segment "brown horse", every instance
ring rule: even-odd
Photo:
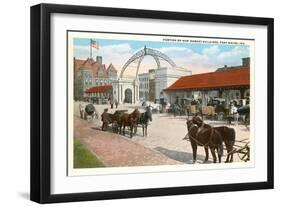
[[[191,145],[193,153],[193,163],[195,163],[197,158],[197,135],[198,129],[199,127],[195,124],[194,124],[192,120],[187,120],[186,125],[187,123],[188,134],[189,135],[184,138],[184,139],[188,139],[189,138]],[[204,146],[205,151],[206,155],[208,152],[208,146]],[[205,160],[206,162],[206,159]]]
[[[221,126],[219,127],[213,127],[222,135],[223,141],[224,142],[227,152],[227,158],[225,162],[227,163],[229,162],[233,162],[233,149],[235,141],[235,138],[236,134],[234,129],[226,126]]]
[[[223,144],[222,146],[223,139],[220,133],[215,129],[209,125],[203,123],[202,119],[200,117],[196,116],[191,120],[187,121],[188,132],[188,136],[189,136],[193,152],[193,163],[197,162],[196,161],[197,153],[197,146],[203,146],[206,154],[204,163],[208,161],[209,155],[208,148],[210,148],[213,159],[213,162],[216,163],[217,159],[215,151],[217,150],[218,156],[218,161],[221,162],[221,158],[223,150]]]
[[[130,114],[126,113],[122,114],[121,118],[120,122],[121,120],[120,126],[119,124],[120,130],[120,135],[121,133],[121,129],[123,125],[123,135],[125,135],[125,128],[127,125],[130,129],[130,136],[132,139],[133,135],[133,131],[135,128],[137,124],[137,122],[140,116],[140,113],[138,109],[136,109]]]

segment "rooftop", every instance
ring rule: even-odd
[[[85,91],[87,93],[102,93],[107,92],[112,89],[112,85],[102,85],[100,86],[95,86],[90,88]]]
[[[173,84],[164,90],[164,91],[187,90],[209,90],[223,88],[232,88],[245,87],[249,87],[250,83],[250,68],[248,67],[239,67],[241,68],[231,70],[227,70],[216,72],[205,73],[188,76],[184,76],[179,79]]]

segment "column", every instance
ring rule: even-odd
[[[117,94],[118,98],[118,102],[121,103],[120,90],[120,84],[118,80],[118,86],[117,84],[118,92],[117,90],[118,96]]]
[[[230,90],[226,90],[225,92],[226,96],[226,108],[229,108],[230,100],[230,96],[229,98],[230,94]]]
[[[223,90],[221,89],[218,90],[219,94],[219,98],[223,98],[222,97]]]
[[[133,92],[132,97],[133,95],[132,99],[132,103],[136,104],[135,103],[135,93],[136,89],[135,88],[135,84],[133,84],[133,89],[132,94]]]
[[[244,97],[246,89],[245,88],[241,88],[240,91],[240,96],[241,94],[240,98],[242,99],[246,98]]]
[[[202,106],[206,106],[207,104],[206,95],[206,91],[201,91],[202,97]]]
[[[121,103],[123,103],[123,85],[121,83]]]

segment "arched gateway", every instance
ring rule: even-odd
[[[131,98],[131,103],[137,103],[139,100],[139,91],[138,74],[141,62],[145,56],[152,56],[154,59],[157,65],[156,69],[160,69],[161,67],[161,61],[164,61],[168,63],[171,67],[172,68],[176,67],[176,65],[168,56],[157,50],[151,48],[147,48],[146,45],[143,49],[137,52],[130,58],[128,60],[124,65],[122,68],[119,78],[116,82],[113,83],[113,98],[119,102],[120,103],[128,103],[129,95]],[[136,75],[134,79],[130,79],[125,77],[123,77],[124,72],[128,69],[131,64],[137,64],[136,69]]]
[[[157,69],[159,69],[161,66],[160,60],[163,60],[167,62],[173,67],[177,66],[176,65],[168,56],[161,52],[154,49],[148,48],[145,45],[144,49],[141,50],[136,53],[126,62],[122,68],[121,75],[120,73],[120,78],[122,78],[125,71],[130,64],[137,61],[138,65],[137,63],[136,77],[136,79],[139,71],[139,68],[144,56],[152,56],[154,59],[157,65]]]

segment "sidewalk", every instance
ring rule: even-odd
[[[74,137],[78,139],[108,167],[142,166],[163,165],[182,164],[182,163],[169,158],[159,152],[154,151],[140,144],[134,142],[128,138],[114,133],[101,131],[98,126],[95,125],[79,118],[75,117],[74,120]]]

